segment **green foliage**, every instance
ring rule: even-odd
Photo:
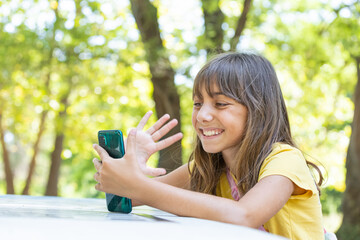
[[[41,142],[34,182],[31,193],[36,195],[43,194],[48,173],[50,156],[56,131],[62,131],[65,135],[63,158],[59,187],[61,196],[103,196],[94,190],[92,157],[96,157],[90,146],[97,141],[96,134],[99,129],[119,128],[125,130],[134,127],[145,112],[153,108],[153,102],[151,98],[151,88],[146,68],[135,70],[133,64],[141,64],[143,51],[138,44],[134,45],[127,35],[130,27],[125,24],[105,31],[105,20],[99,10],[101,5],[92,1],[83,1],[79,6],[77,2],[75,6],[85,11],[77,11],[72,25],[68,10],[58,10],[54,7],[42,11],[50,13],[57,11],[56,19],[45,23],[46,28],[38,27],[30,28],[26,21],[30,21],[34,17],[19,5],[18,9],[13,9],[8,18],[2,18],[1,26],[11,26],[10,18],[15,15],[23,15],[24,19],[20,25],[14,27],[13,32],[1,31],[0,63],[1,67],[0,95],[4,117],[4,126],[8,136],[13,136],[12,140],[7,142],[17,183],[16,192],[20,192],[27,173],[27,167],[33,150],[32,148],[37,136],[40,118],[43,111],[47,111],[45,134]],[[121,39],[130,47],[120,47],[115,44],[109,46],[104,44]],[[66,112],[60,125],[58,115],[67,105]],[[35,2],[33,7],[39,9]],[[9,8],[9,4],[2,7]],[[45,84],[50,79],[49,85]],[[1,191],[4,192],[2,183]],[[55,126],[61,127],[55,130]]]
[[[321,190],[321,194],[320,198],[322,206],[322,211],[324,215],[337,214],[341,213],[341,206],[343,194],[344,193],[337,190],[333,187],[328,187],[326,188]]]
[[[7,143],[15,176],[16,192],[20,193],[25,181],[34,143],[38,134],[41,114],[46,111],[45,131],[40,143],[40,150],[31,191],[32,195],[43,195],[46,185],[56,129],[65,135],[59,190],[61,196],[82,197],[105,197],[94,189],[92,158],[97,156],[90,146],[97,141],[97,130],[119,128],[125,132],[136,125],[146,111],[154,109],[150,76],[143,46],[128,4],[121,1],[78,0],[74,1],[59,1],[59,6],[52,2],[42,8],[39,2],[32,2],[31,7],[24,7],[24,1],[19,1],[19,5],[10,7],[10,2],[0,2],[0,105],[4,118],[3,124],[7,134]],[[329,175],[328,185],[335,188],[325,188],[322,198],[324,213],[338,212],[340,195],[344,188],[344,160],[351,129],[353,109],[352,97],[356,79],[356,71],[352,56],[359,56],[359,29],[358,4],[334,6],[324,1],[259,1],[253,1],[244,32],[240,39],[238,50],[254,49],[269,58],[276,68],[288,108],[294,137],[302,150],[323,164]],[[205,48],[208,44],[204,32],[204,24],[200,1],[190,1],[191,6],[184,6],[182,11],[175,1],[152,1],[158,9],[160,29],[166,52],[176,73],[176,81],[181,100],[184,159],[185,163],[191,151],[194,134],[191,124],[192,100],[192,80],[207,58]],[[224,32],[224,49],[228,49],[242,6],[241,1],[221,0],[220,7],[225,16],[222,28]],[[55,129],[59,114],[67,106],[62,128]],[[0,179],[4,179],[2,160],[0,156]],[[5,193],[5,182],[0,181],[0,193]],[[207,5],[210,11],[216,9],[216,5]],[[67,102],[61,101],[68,93]],[[70,2],[73,7],[61,5]],[[156,155],[150,164],[156,164]],[[149,125],[157,120],[153,116]]]

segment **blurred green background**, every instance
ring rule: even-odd
[[[0,2],[0,126],[1,130],[0,169],[0,194],[11,193],[9,180],[13,182],[13,194],[56,195],[67,197],[105,197],[94,189],[93,175],[95,171],[91,159],[96,156],[91,146],[97,142],[97,131],[101,129],[121,129],[125,132],[136,125],[147,110],[157,111],[153,95],[153,79],[157,65],[161,64],[161,59],[168,61],[168,68],[173,70],[173,79],[180,101],[181,130],[185,134],[182,143],[182,161],[186,162],[191,150],[193,135],[191,123],[192,101],[192,82],[197,72],[213,53],[230,50],[259,52],[269,59],[276,69],[289,112],[294,139],[309,158],[321,164],[327,178],[323,187],[322,202],[327,228],[335,232],[341,223],[341,201],[345,186],[345,160],[350,139],[354,110],[353,96],[357,80],[357,60],[360,56],[359,1],[351,0],[277,0],[234,1],[230,0],[189,0],[175,1],[155,0],[151,1],[103,0],[14,0]],[[146,20],[155,11],[161,41],[154,47],[146,39],[134,17],[134,6],[144,10],[145,15],[140,15]],[[151,49],[161,45],[161,57],[152,62]],[[149,164],[156,167],[158,160],[158,154],[150,159]],[[244,24],[241,33],[236,30],[241,20]],[[148,126],[157,120],[154,114]],[[154,33],[154,29],[150,29],[148,34]]]

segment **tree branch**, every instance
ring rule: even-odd
[[[250,9],[251,4],[251,0],[245,0],[243,10],[238,20],[237,25],[235,32],[235,34],[231,40],[230,43],[230,51],[235,51],[236,49],[237,44],[239,43],[239,39],[245,27],[247,19],[247,16]]]

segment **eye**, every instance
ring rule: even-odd
[[[215,105],[217,107],[225,107],[229,105],[228,103],[220,102],[216,102]]]
[[[200,108],[202,105],[202,103],[200,102],[194,102],[193,105],[194,108]]]

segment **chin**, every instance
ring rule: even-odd
[[[203,146],[203,148],[205,152],[215,154],[221,152],[219,149],[209,148],[207,148]]]

